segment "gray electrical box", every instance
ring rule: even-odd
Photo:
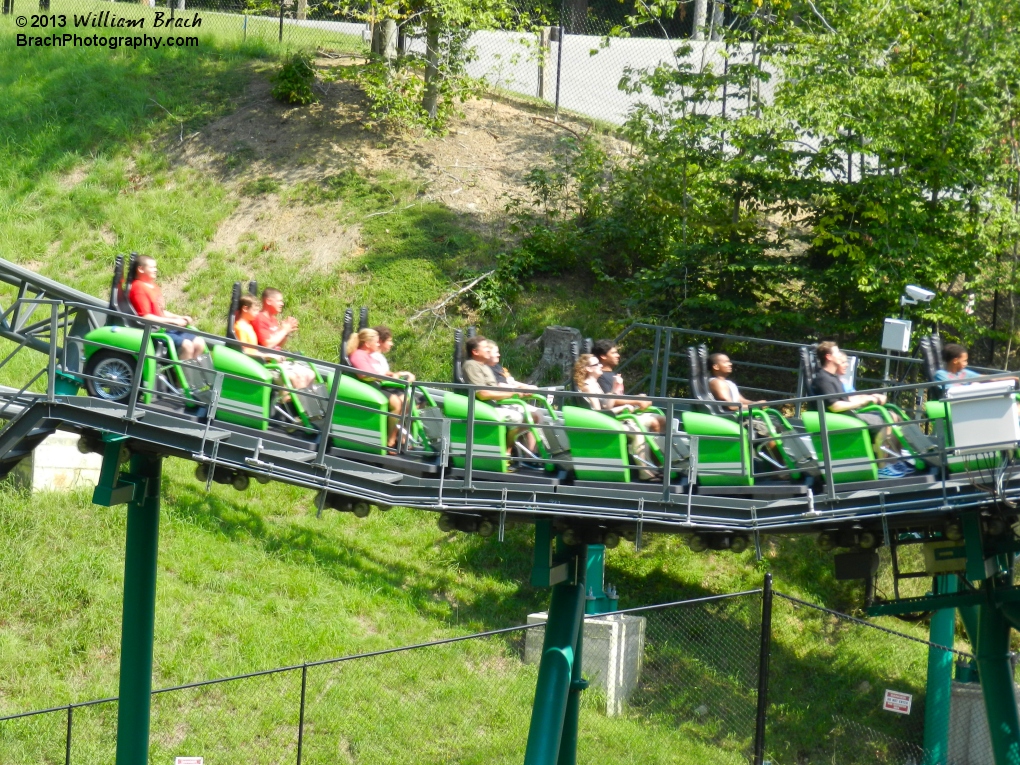
[[[912,322],[908,320],[885,318],[881,347],[886,350],[904,353],[909,351],[911,336]]]
[[[953,445],[958,453],[984,452],[1015,448],[1020,439],[1020,424],[1018,420],[1015,400],[1013,394],[1014,380],[998,380],[993,382],[951,385],[947,387],[945,398],[950,403]]]

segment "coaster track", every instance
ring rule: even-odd
[[[67,395],[67,382],[83,375],[82,337],[107,323],[111,311],[100,300],[5,261],[0,261],[0,280],[16,288],[16,297],[3,309],[0,336],[17,344],[7,360],[20,351],[36,351],[46,356],[32,381],[48,380],[47,393],[29,392],[31,386],[0,388],[0,416],[10,420],[0,433],[0,472],[8,469],[46,435],[58,429],[79,433],[94,450],[101,451],[105,440],[118,439],[128,450],[188,459],[205,468],[199,473],[222,483],[242,476],[262,481],[278,481],[319,491],[319,502],[332,494],[379,506],[398,505],[449,514],[451,527],[491,533],[508,523],[552,519],[593,541],[610,532],[632,538],[643,531],[670,533],[714,532],[747,535],[766,533],[813,533],[842,528],[914,529],[943,523],[946,518],[974,510],[1010,515],[1020,491],[1020,473],[1013,471],[1010,457],[993,469],[972,472],[929,474],[903,480],[802,484],[762,483],[752,486],[705,486],[697,476],[704,468],[693,454],[679,479],[667,477],[657,483],[548,480],[536,472],[500,473],[451,465],[449,440],[428,462],[414,461],[401,454],[380,457],[321,445],[272,428],[260,431],[214,419],[215,407],[203,417],[185,416],[179,407],[165,406],[136,392],[127,405],[84,395]],[[654,399],[671,416],[699,402],[676,399]],[[468,427],[464,452],[477,455],[483,446],[472,442],[476,428]],[[323,361],[313,361],[317,368],[350,374],[353,370]],[[429,387],[448,391],[472,387],[429,383]],[[788,402],[815,408],[817,401],[806,397]],[[952,451],[943,447],[935,459],[948,460]],[[223,341],[215,336],[205,335],[210,343]],[[828,452],[820,459],[825,470]]]

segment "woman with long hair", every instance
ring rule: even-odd
[[[398,374],[379,364],[372,356],[380,349],[380,335],[375,329],[363,328],[349,338],[346,348],[352,368],[374,375],[398,379]],[[397,442],[399,418],[403,411],[405,396],[403,392],[392,392],[384,388],[377,377],[361,377],[361,379],[384,393],[388,398],[391,415],[388,419],[388,436],[387,447],[394,448]]]
[[[651,463],[649,447],[645,432],[654,431],[654,420],[658,415],[638,411],[635,405],[625,403],[611,406],[605,404],[614,403],[612,399],[596,397],[605,395],[598,383],[598,379],[602,372],[602,365],[597,356],[583,353],[573,367],[573,382],[580,393],[597,394],[593,396],[584,396],[584,400],[591,409],[613,415],[632,415],[619,420],[621,425],[630,432],[628,440],[631,454],[636,458],[639,466],[639,474],[642,479],[649,480],[656,477],[654,471],[648,469]]]

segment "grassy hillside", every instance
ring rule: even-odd
[[[0,100],[0,255],[96,295],[105,291],[114,254],[137,249],[158,256],[169,299],[197,314],[201,328],[220,332],[231,282],[250,278],[281,287],[303,327],[296,348],[333,360],[344,306],[365,305],[396,330],[395,366],[414,369],[423,378],[447,379],[450,328],[476,319],[469,311],[411,324],[409,317],[449,293],[464,276],[490,268],[502,244],[499,220],[473,215],[432,194],[419,178],[317,149],[337,139],[325,117],[265,103],[276,130],[288,120],[307,120],[308,154],[268,157],[238,133],[225,136],[205,166],[187,160],[187,136],[208,134],[250,103],[251,88],[263,87],[273,53],[260,46],[207,45],[198,52],[44,50],[28,56],[12,47],[6,18],[0,21],[0,92],[13,95]],[[517,624],[546,604],[547,592],[529,587],[530,530],[512,528],[505,542],[440,533],[430,515],[400,508],[364,520],[329,512],[317,520],[309,492],[281,486],[255,486],[243,495],[218,486],[207,495],[186,464],[170,461],[164,486],[156,633],[157,687]],[[86,494],[27,498],[5,487],[0,499],[0,714],[116,694],[125,511],[92,506]],[[787,727],[771,742],[782,763],[821,749],[834,711],[847,708],[846,689],[906,676],[924,653],[882,636],[865,639],[812,611],[776,621],[774,698]],[[607,578],[620,590],[623,607],[758,587],[769,567],[782,591],[839,608],[853,608],[858,588],[832,581],[831,560],[806,540],[767,542],[765,560],[756,565],[753,553],[694,555],[675,537],[648,538],[640,552],[627,543],[609,554]],[[407,692],[451,682],[452,693],[429,702],[420,717],[400,724],[366,713],[358,717],[364,739],[396,736],[409,754],[403,759],[377,752],[380,761],[436,761],[420,735],[429,720],[454,721],[472,704],[505,700],[518,728],[527,713],[534,670],[516,665],[493,675],[461,672],[464,667],[498,665],[515,647],[496,641],[451,668],[437,662],[406,682]],[[515,370],[534,360],[511,339],[553,323],[572,324],[593,335],[607,333],[617,319],[612,301],[584,283],[552,281],[537,285],[482,331],[500,337]],[[701,702],[683,700],[670,718],[625,720],[596,740],[607,762],[727,762],[733,753],[701,743],[691,712]],[[353,242],[347,254],[319,264],[293,241],[252,229],[224,239],[223,229],[248,207],[260,214],[324,220]],[[488,740],[448,746],[469,761],[495,762],[493,751],[513,762],[516,743],[502,740],[495,725]],[[414,146],[414,138],[358,133],[361,145]],[[32,735],[0,731],[0,747],[28,754]],[[0,384],[15,383],[25,367],[0,370]],[[231,701],[240,717],[262,702]],[[402,687],[397,670],[374,684]]]

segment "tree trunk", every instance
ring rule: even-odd
[[[723,34],[723,29],[725,22],[725,6],[722,0],[714,0],[713,5],[713,16],[712,23],[713,31],[711,37],[713,41],[721,41]]]
[[[380,32],[380,48],[379,53],[387,62],[391,62],[397,57],[397,25],[395,20],[387,18],[382,20],[378,25]]]
[[[692,39],[700,41],[705,39],[705,30],[707,15],[707,0],[695,0],[694,7],[694,13],[692,35]]]
[[[439,88],[439,46],[441,26],[439,16],[433,11],[426,14],[426,55],[425,86],[422,107],[431,120],[435,120],[438,112]]]
[[[563,0],[561,7],[562,20],[562,24],[566,32],[572,34],[584,34],[585,30],[585,24],[588,7],[588,0]]]

